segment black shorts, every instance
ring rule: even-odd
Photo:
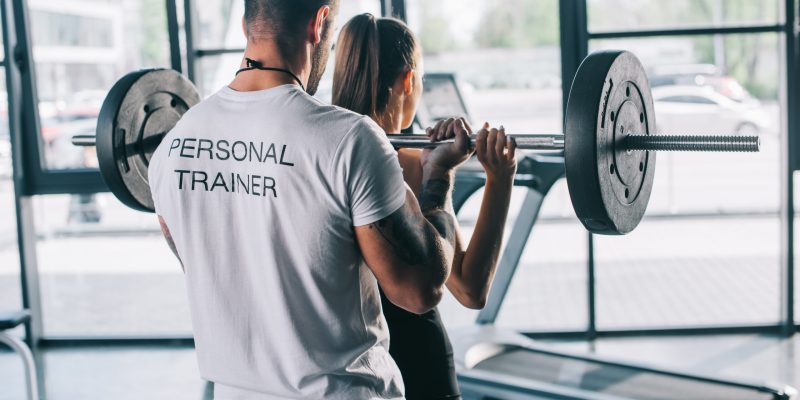
[[[437,308],[423,315],[410,313],[392,304],[381,291],[381,299],[390,334],[390,353],[399,367],[404,381],[407,400],[427,399],[443,399],[452,400],[461,398],[456,377],[452,346],[441,320]]]

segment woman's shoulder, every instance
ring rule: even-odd
[[[398,154],[401,159],[405,159],[420,162],[422,155],[422,150],[418,149],[410,149],[402,148],[398,150]]]

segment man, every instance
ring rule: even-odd
[[[378,281],[391,301],[412,312],[425,313],[439,302],[453,259],[455,219],[450,198],[454,170],[471,152],[465,128],[454,122],[444,136],[456,138],[456,143],[425,153],[423,190],[419,202],[405,185],[395,152],[379,128],[368,118],[318,102],[310,96],[316,90],[328,58],[338,0],[245,0],[244,26],[248,41],[241,69],[231,84],[190,110],[164,140],[150,162],[149,179],[164,234],[185,270],[200,371],[205,379],[215,383],[216,399],[402,399],[403,381],[388,351],[388,338],[377,288]]]

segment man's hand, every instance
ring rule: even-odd
[[[469,159],[474,150],[471,145],[471,129],[466,121],[462,118],[452,118],[440,121],[432,128],[427,128],[426,133],[432,142],[442,141],[455,138],[455,143],[447,145],[440,145],[433,149],[426,149],[423,153],[421,159],[423,170],[430,170],[451,171]]]

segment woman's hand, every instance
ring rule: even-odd
[[[505,130],[502,126],[499,129],[491,128],[489,124],[485,123],[482,129],[478,132],[476,140],[476,149],[477,156],[485,171],[487,176],[487,182],[494,181],[499,183],[512,182],[516,173],[517,167],[517,162],[515,154],[516,148],[516,142],[513,138],[506,135]]]
[[[449,145],[441,145],[431,149],[425,149],[422,154],[421,161],[423,168],[436,168],[448,171],[454,169],[470,158],[474,151],[471,145],[471,129],[466,121],[462,118],[451,118],[449,119],[440,121],[432,128],[427,128],[426,133],[432,142],[437,142],[455,138],[454,143]]]

